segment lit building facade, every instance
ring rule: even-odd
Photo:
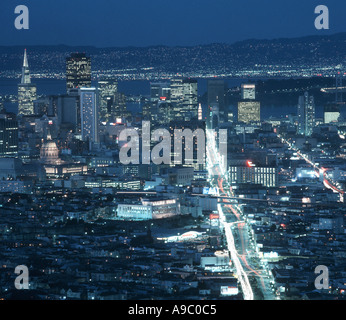
[[[340,111],[340,106],[337,104],[329,104],[324,107],[324,122],[325,124],[338,121],[341,114]]]
[[[277,168],[273,167],[265,166],[258,166],[252,165],[249,161],[247,165],[239,166],[229,166],[229,176],[231,184],[242,184],[247,183],[256,184],[260,184],[266,187],[278,187],[278,172]]]
[[[84,53],[72,53],[71,56],[66,59],[66,76],[67,92],[71,89],[80,88],[84,87],[89,88],[91,87],[91,58],[86,56]]]
[[[198,89],[197,80],[191,79],[184,79],[183,82],[183,104],[182,102],[183,116],[185,121],[189,121],[194,118],[197,118],[198,114]]]
[[[260,122],[260,102],[256,100],[256,88],[254,84],[242,84],[241,89],[241,99],[238,103],[238,122],[248,123],[255,122]]]
[[[116,80],[114,79],[108,79],[106,80],[102,80],[98,81],[98,95],[99,103],[100,119],[106,121],[110,120],[115,117],[114,111],[115,97],[118,91],[118,84]]]
[[[198,87],[197,80],[189,79],[176,78],[171,80],[170,91],[170,100],[173,106],[174,120],[179,121],[189,121],[193,118],[198,118]]]
[[[98,129],[98,113],[96,99],[96,88],[79,88],[80,96],[80,104],[81,126],[81,135],[83,141],[88,141],[92,143],[98,143],[98,136],[99,138]]]
[[[180,206],[179,202],[175,199],[142,199],[142,203],[132,204],[119,204],[117,210],[117,217],[121,219],[130,220],[146,220],[159,219],[171,217],[180,214]]]
[[[30,71],[28,62],[26,48],[24,54],[24,59],[23,63],[22,72],[21,82],[18,86],[18,115],[30,115],[34,114],[34,102],[37,97],[37,89],[35,84],[31,83]]]
[[[12,116],[4,114],[0,114],[0,157],[16,157],[18,154],[18,123],[16,119]]]
[[[260,122],[260,102],[256,101],[242,101],[238,102],[238,122],[250,123],[253,122]]]
[[[241,87],[241,99],[244,100],[255,100],[256,98],[256,88],[255,84],[242,84]]]
[[[221,123],[226,122],[228,121],[227,116],[226,108],[225,89],[225,81],[220,79],[215,79],[211,80],[208,80],[208,85],[207,83],[208,89],[207,88],[208,92],[207,91],[208,97],[208,109],[211,110],[213,105],[217,104],[220,116],[219,119]],[[207,118],[209,124],[213,121],[209,118],[210,114],[211,113],[207,114],[208,120]]]
[[[308,92],[305,92],[304,95],[299,97],[298,104],[298,134],[300,134],[306,136],[311,136],[313,129],[315,125],[315,108],[314,97],[309,95]]]

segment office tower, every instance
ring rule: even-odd
[[[225,81],[223,80],[217,79],[215,80],[208,80],[207,86],[208,96],[208,109],[210,110],[212,104],[218,103],[219,109],[220,122],[223,123],[228,121],[227,116],[226,108],[225,91]],[[209,118],[210,114],[209,112],[207,115],[208,118],[206,122],[211,123],[211,119]]]
[[[130,116],[131,116],[131,112],[127,111],[127,99],[125,94],[120,92],[116,92],[114,96],[114,105],[113,110],[111,113],[111,120],[113,121],[117,121],[117,120],[126,118]]]
[[[255,84],[242,84],[241,87],[241,99],[244,100],[255,100],[256,98],[256,89]]]
[[[157,110],[158,116],[157,120],[159,124],[164,125],[168,125],[170,121],[173,121],[174,119],[174,110],[173,105],[169,102],[163,101],[159,101],[157,104]]]
[[[151,113],[152,108],[152,104],[150,103],[145,103],[142,108],[142,114],[143,120],[150,121],[151,121],[152,117],[151,119],[152,111]]]
[[[81,135],[83,141],[89,141],[89,143],[98,143],[98,113],[96,99],[96,88],[79,88],[80,98],[80,104],[81,126]]]
[[[184,96],[183,93],[183,79],[181,78],[175,78],[171,80],[171,86],[170,84],[171,92],[171,101],[173,105],[174,110],[173,111],[175,119],[183,121],[183,114],[182,105]]]
[[[330,123],[338,120],[341,114],[340,113],[340,105],[336,103],[332,103],[324,106],[324,123]]]
[[[78,97],[69,95],[61,95],[57,97],[57,113],[58,123],[59,125],[66,124],[72,124],[75,130],[78,124],[78,112],[77,112],[79,101]]]
[[[174,115],[170,99],[171,99],[171,92],[170,83],[164,82],[159,82],[155,83],[150,83],[150,103],[151,113],[150,120],[154,121],[158,121],[158,123],[163,124],[167,124],[170,120],[173,115]]]
[[[34,102],[34,114],[40,116],[44,115],[48,115],[49,102],[49,98],[47,97],[42,97],[44,98],[40,98],[35,101]]]
[[[85,53],[72,53],[71,56],[66,59],[66,70],[67,92],[71,89],[78,88],[91,88],[91,58],[86,56]]]
[[[22,72],[21,82],[18,86],[18,115],[30,115],[34,114],[34,102],[36,99],[36,94],[37,92],[36,85],[31,83],[30,71],[29,68],[26,49],[25,48],[24,55],[24,59],[23,63]]]
[[[210,122],[207,128],[214,129],[218,128],[220,124],[220,119],[219,106],[220,105],[216,102],[209,104],[209,118]]]
[[[100,119],[106,121],[107,121],[111,120],[114,110],[115,96],[117,93],[118,89],[118,85],[117,80],[113,79],[109,79],[107,80],[102,80],[98,81],[98,95],[99,99],[100,115]]]
[[[309,96],[308,92],[305,92],[304,95],[299,97],[298,104],[298,134],[300,134],[306,136],[311,136],[313,129],[315,125],[315,109],[314,98],[313,96]]]
[[[151,102],[168,101],[170,101],[171,97],[171,91],[170,84],[165,82],[161,82],[159,83],[152,83],[150,84],[151,96]]]
[[[182,84],[183,86],[183,96],[182,109],[183,117],[185,121],[189,121],[194,118],[197,118],[198,112],[198,89],[197,80],[189,79],[184,79]]]
[[[255,164],[250,160],[248,160],[238,165],[229,165],[229,176],[231,184],[242,184],[246,183],[255,184],[260,184],[266,187],[278,187],[278,168],[271,166],[262,166],[264,165],[259,166]]]
[[[243,84],[241,87],[241,99],[238,103],[238,122],[250,123],[253,122],[260,122],[260,102],[255,100],[255,85],[253,84]]]
[[[13,157],[17,156],[18,152],[18,123],[16,119],[14,114],[0,114],[0,157]]]
[[[183,79],[181,78],[175,78],[171,80],[171,86],[170,84],[171,92],[171,102],[175,104],[182,104],[183,100]]]
[[[174,120],[181,121],[189,121],[194,118],[198,118],[198,89],[197,80],[189,79],[176,78],[171,80],[170,91],[170,100],[173,106]]]
[[[241,101],[239,102],[238,103],[238,122],[250,123],[253,122],[259,122],[260,120],[260,102],[256,101]]]

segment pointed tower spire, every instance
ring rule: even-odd
[[[24,84],[29,84],[31,83],[30,72],[28,62],[26,48],[24,51],[24,57],[22,71],[22,76],[21,83]]]
[[[24,54],[24,58],[23,67],[28,68],[29,67],[27,57],[27,52],[25,48]]]

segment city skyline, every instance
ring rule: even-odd
[[[13,4],[0,4],[0,26],[7,30],[0,42],[0,300],[121,300],[118,315],[215,315],[243,300],[346,300],[346,85],[346,36],[343,13],[346,4],[338,6],[330,0],[319,6],[313,0],[288,2],[207,0],[146,1],[64,0],[52,2],[37,0],[15,7],[16,20],[13,25]],[[29,46],[39,40],[42,46]],[[3,26],[11,21],[12,29]]]

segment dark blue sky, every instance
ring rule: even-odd
[[[206,44],[216,42],[230,43],[251,38],[266,39],[301,36],[319,34],[331,34],[346,31],[346,1],[342,0],[243,0],[239,1],[227,0],[70,0],[0,0],[0,45],[54,45],[58,44],[77,45],[92,45],[100,47],[115,46],[186,45]],[[30,12],[30,30],[16,30],[14,26],[14,7],[21,4],[28,5]],[[314,24],[315,17],[314,10],[316,6],[321,4],[328,5],[330,13],[330,30],[319,31],[315,29]]]

